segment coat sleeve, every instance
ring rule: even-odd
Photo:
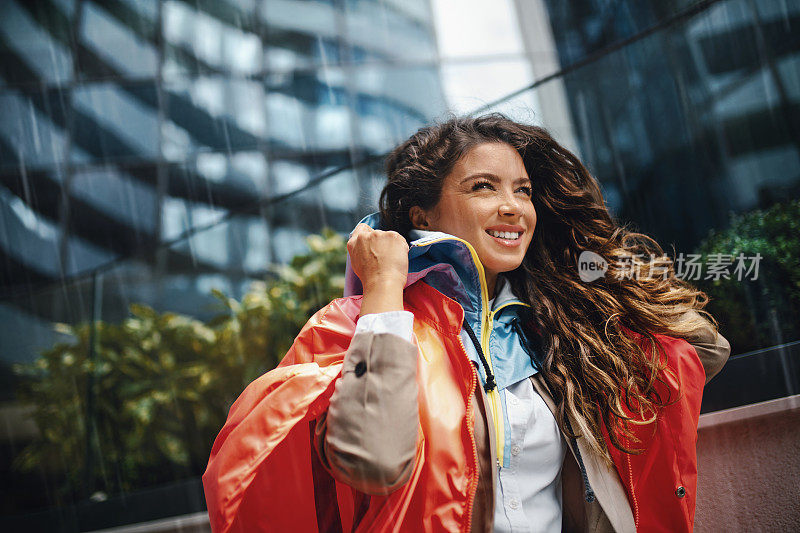
[[[729,341],[723,336],[719,332],[715,332],[714,327],[698,313],[694,310],[689,309],[681,316],[680,321],[687,321],[693,319],[700,318],[706,325],[695,330],[684,337],[695,349],[704,369],[706,377],[705,381],[708,383],[715,375],[719,373],[727,361],[731,351],[731,347]]]
[[[345,355],[341,378],[337,381],[328,409],[317,422],[314,441],[322,463],[336,479],[368,494],[379,495],[389,494],[407,482],[413,470],[418,436],[419,419],[417,401],[417,349],[415,345],[395,334],[365,331],[356,333]]]

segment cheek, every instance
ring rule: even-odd
[[[458,203],[444,197],[437,206],[435,215],[430,221],[432,226],[426,229],[447,233],[461,238],[465,237],[465,229],[466,225],[462,215],[464,210]]]
[[[531,204],[530,211],[526,213],[527,224],[530,229],[527,236],[527,244],[531,244],[529,243],[532,242],[533,236],[536,230],[537,218],[537,214],[535,210]]]
[[[482,231],[485,207],[479,202],[472,202],[461,199],[450,198],[449,201],[444,201],[440,203],[439,215],[437,223],[441,231],[464,238],[471,236]]]

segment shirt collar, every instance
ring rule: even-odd
[[[514,293],[510,282],[502,275],[498,275],[497,281],[496,294],[495,298],[493,300],[491,308],[493,312],[500,307],[510,302],[520,302],[520,300]]]

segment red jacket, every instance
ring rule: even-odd
[[[315,419],[326,410],[354,331],[362,297],[356,296],[335,300],[310,319],[279,366],[251,383],[232,406],[226,423],[215,441],[203,481],[212,529],[216,532],[241,531],[469,531],[471,510],[479,474],[470,400],[478,379],[459,339],[463,315],[461,306],[421,281],[405,289],[405,308],[414,313],[414,332],[419,351],[418,370],[420,437],[413,473],[407,483],[387,496],[368,496],[334,479],[322,466],[311,443]],[[693,347],[683,340],[657,335],[666,353],[666,360],[676,379],[668,381],[669,392],[677,401],[662,409],[655,424],[638,428],[648,450],[643,455],[633,456],[612,451],[612,458],[628,496],[638,530],[646,531],[692,531],[695,502],[697,425],[705,373]]]
[[[656,334],[657,339],[663,348],[668,372],[661,373],[667,384],[656,386],[662,400],[676,400],[660,410],[654,424],[632,426],[639,442],[623,441],[627,447],[645,449],[644,453],[632,455],[620,451],[611,445],[606,432],[606,440],[613,462],[626,490],[638,531],[659,531],[672,532],[693,530],[697,482],[697,458],[696,453],[697,431],[703,390],[706,374],[694,347],[685,340]],[[647,347],[647,339],[630,332],[639,339],[640,346]]]

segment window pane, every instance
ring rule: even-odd
[[[120,76],[155,77],[157,73],[157,52],[155,45],[157,6],[155,0],[146,0],[139,2],[82,2],[83,7],[80,31],[79,67],[83,76],[87,77],[100,76]]]
[[[67,140],[65,104],[66,94],[60,90],[50,90],[32,91],[10,90],[0,92],[0,164],[0,168],[10,169],[23,172],[27,169],[56,166],[63,163],[66,158],[66,144]],[[81,153],[79,148],[75,153]]]
[[[266,129],[264,114],[260,103],[264,101],[263,86],[258,82],[212,77],[206,77],[173,82],[166,86],[166,122],[161,126],[164,139],[164,155],[171,160],[180,160],[197,151],[228,151],[257,148],[263,142]]]
[[[55,2],[46,1],[34,2],[23,0],[8,0],[3,2],[2,11],[0,18],[0,85],[4,84],[32,82],[63,83],[71,79],[72,61],[70,46],[70,21],[74,3],[70,0]]]
[[[245,75],[260,72],[262,65],[262,48],[260,38],[254,32],[253,7],[249,5],[238,6],[228,2],[202,3],[193,6],[189,3],[180,1],[166,1],[163,5],[165,52],[164,75],[170,79],[189,73],[205,74],[221,72],[228,72],[235,75]]]
[[[73,93],[73,104],[74,120],[72,160],[76,162],[86,160],[128,160],[153,159],[159,155],[158,139],[158,117],[155,86],[148,84],[128,84],[100,83],[77,87]]]

